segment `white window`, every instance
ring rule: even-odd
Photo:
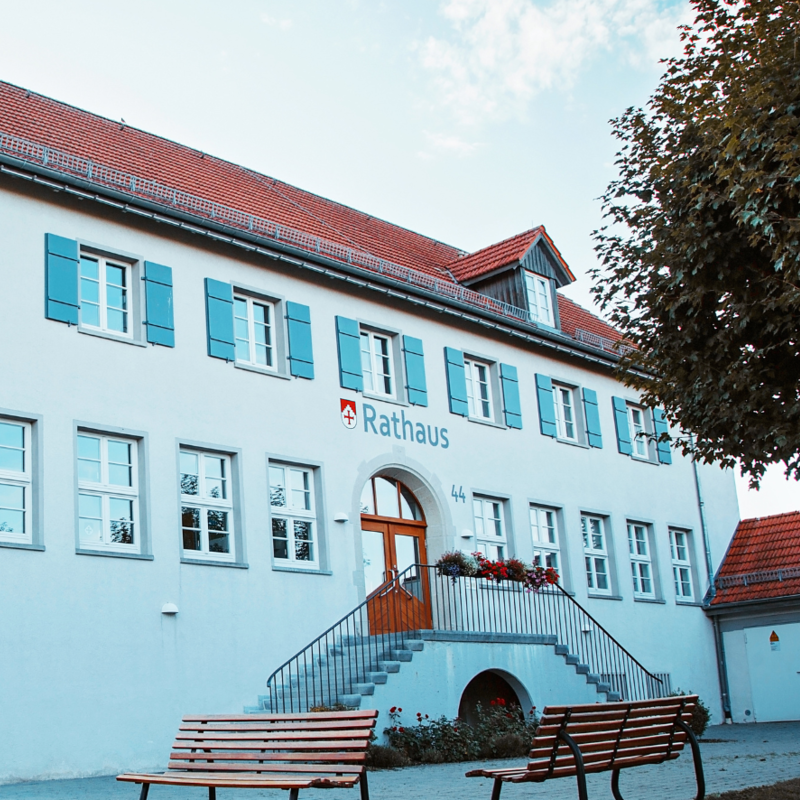
[[[393,369],[393,356],[392,341],[389,336],[369,331],[361,331],[361,348],[362,370],[365,392],[385,396],[393,396],[394,392]]]
[[[315,566],[318,561],[313,471],[307,468],[276,464],[269,464],[269,491],[271,511],[273,554],[276,560],[304,566]]]
[[[31,426],[27,423],[0,418],[0,540],[7,542],[21,543],[32,544],[31,519]]]
[[[474,418],[492,420],[493,416],[490,367],[488,364],[470,360],[465,358],[464,362],[469,416]]]
[[[534,320],[550,327],[554,327],[554,318],[552,304],[551,282],[548,278],[526,271],[525,279],[528,301],[529,311]]]
[[[137,443],[133,440],[84,432],[80,432],[77,437],[78,474],[79,538],[80,547],[86,549],[102,549],[139,552],[141,548],[138,515],[138,488]]]
[[[590,593],[605,594],[611,594],[611,587],[609,573],[609,566],[608,549],[605,520],[601,517],[581,515],[581,526],[583,538],[587,583]]]
[[[130,302],[131,266],[120,261],[113,261],[102,256],[80,253],[80,322],[84,326],[132,338],[132,329],[130,315]]]
[[[676,529],[669,529],[671,555],[676,597],[679,600],[689,601],[693,600],[693,593],[692,570],[690,550],[690,536],[689,532]]]
[[[627,527],[634,597],[645,598],[655,598],[655,591],[652,572],[652,562],[650,550],[649,533],[648,526],[641,524],[628,522]]]
[[[491,560],[501,560],[505,558],[506,544],[506,535],[503,514],[503,504],[501,500],[485,497],[473,496],[473,507],[476,542],[476,550]]]
[[[650,457],[648,417],[647,411],[642,407],[628,404],[628,413],[630,432],[632,444],[633,456],[638,458],[649,459]]]
[[[233,531],[233,511],[231,477],[231,460],[229,456],[192,450],[180,450],[180,474],[182,517],[182,543],[184,557],[234,561],[235,557]]]
[[[533,543],[533,564],[537,566],[550,567],[558,571],[560,567],[559,548],[556,511],[553,509],[532,505],[529,508],[531,532]]]
[[[271,370],[277,370],[277,363],[274,338],[275,314],[274,304],[262,301],[257,301],[250,297],[236,296],[234,300],[235,334],[235,353],[236,361],[261,367]]]
[[[553,383],[553,391],[557,433],[558,438],[570,441],[578,441],[575,415],[574,390],[571,388]]]

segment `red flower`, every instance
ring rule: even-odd
[[[399,732],[403,733],[405,728],[401,727],[399,728]]]
[[[397,710],[396,706],[394,706],[390,708],[389,713],[395,713]]]
[[[492,700],[491,702],[490,700],[490,705],[494,706],[496,703],[496,701]]]
[[[403,709],[401,708],[397,708],[398,713],[401,713]]]
[[[498,704],[505,707],[506,703],[505,699],[501,698],[498,698],[497,700],[497,704]]]
[[[427,714],[424,715],[426,720],[427,719],[429,718],[429,715]]]
[[[417,717],[420,718],[422,717],[422,714],[419,712],[417,712]]]

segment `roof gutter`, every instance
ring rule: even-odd
[[[620,361],[620,356],[590,347],[556,332],[552,332],[450,299],[445,299],[433,292],[354,265],[334,260],[320,254],[312,254],[286,243],[269,239],[107,187],[101,187],[89,181],[0,153],[0,173],[36,183],[57,192],[64,192],[80,199],[91,200],[126,213],[131,213],[252,252],[361,287],[462,319],[544,348],[612,370]]]

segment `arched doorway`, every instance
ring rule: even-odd
[[[459,706],[458,717],[473,725],[478,721],[477,708],[479,703],[485,710],[497,702],[507,706],[514,705],[522,709],[525,714],[530,708],[530,700],[525,689],[514,676],[501,670],[492,669],[484,671],[476,675],[467,685],[462,694]]]
[[[361,518],[363,561],[370,627],[372,634],[404,631],[430,627],[431,616],[429,587],[426,572],[415,565],[427,563],[425,540],[426,525],[423,511],[414,494],[401,482],[387,476],[374,476],[364,484],[361,499]]]

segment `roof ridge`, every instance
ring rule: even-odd
[[[451,264],[457,264],[461,259],[475,256],[486,250],[496,248],[508,243],[516,239],[520,239],[528,234],[539,234],[544,232],[544,225],[539,225],[532,228],[513,235],[501,240],[482,247],[477,250],[463,254],[453,261],[449,262],[447,266]]]

